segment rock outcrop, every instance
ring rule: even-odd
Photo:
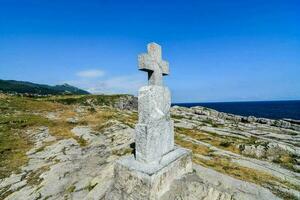
[[[95,105],[95,110],[91,111],[90,105],[80,104],[59,104],[46,100],[45,106],[41,100],[38,106],[33,107],[27,111],[14,106],[19,104],[8,104],[13,101],[12,97],[0,97],[5,99],[3,106],[10,105],[12,109],[7,111],[3,117],[0,128],[13,125],[15,132],[20,131],[28,140],[29,148],[25,155],[27,162],[21,164],[19,168],[0,180],[0,199],[10,200],[59,199],[69,199],[80,200],[97,199],[101,200],[108,196],[114,183],[114,168],[116,160],[125,155],[131,155],[134,150],[134,126],[137,122],[137,112],[133,109],[118,109],[108,106]],[[185,108],[176,106],[171,108],[171,113],[175,127],[175,144],[193,151],[193,172],[173,182],[169,190],[162,195],[162,200],[181,199],[187,200],[206,199],[300,199],[300,166],[300,133],[297,129],[298,124],[290,120],[282,120],[290,124],[277,123],[276,120],[243,117],[219,112],[211,109],[201,107]],[[23,106],[36,105],[34,100],[17,99]],[[5,121],[6,117],[12,117],[17,115],[19,120]],[[24,113],[27,120],[23,120],[19,116]],[[11,156],[4,159],[14,159]],[[22,123],[20,127],[17,123]],[[44,107],[40,108],[41,103]],[[5,162],[9,164],[9,160]]]

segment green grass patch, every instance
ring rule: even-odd
[[[171,118],[181,120],[181,119],[185,119],[185,117],[180,115],[171,115]]]
[[[12,171],[18,172],[19,167],[25,164],[27,160],[26,152],[31,149],[33,145],[28,136],[23,132],[26,128],[30,127],[46,125],[48,124],[48,120],[42,117],[34,115],[26,114],[15,114],[17,115],[0,116],[0,153],[1,157],[0,162],[0,178],[4,178],[11,174]]]
[[[129,95],[55,95],[57,96],[52,96],[47,98],[43,98],[40,100],[47,101],[56,102],[68,105],[72,105],[75,104],[87,106],[93,105],[100,106],[111,106],[115,104],[120,98],[128,96]]]

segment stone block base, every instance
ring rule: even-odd
[[[115,166],[115,182],[111,192],[107,195],[107,199],[120,200],[159,200],[162,195],[169,190],[170,186],[175,179],[179,179],[185,174],[192,172],[192,168],[191,151],[181,148],[177,148],[164,156],[163,156],[159,164],[144,164],[136,161],[133,155],[121,158],[122,159],[118,160]]]

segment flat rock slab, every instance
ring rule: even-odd
[[[115,169],[115,182],[111,192],[108,192],[107,199],[114,200],[118,199],[119,200],[142,200],[159,200],[162,195],[169,190],[172,183],[175,179],[179,179],[184,175],[192,171],[192,165],[191,152],[188,150],[182,148],[178,148],[163,157],[162,158],[159,164],[143,164],[135,160],[134,156],[125,157],[116,162]]]

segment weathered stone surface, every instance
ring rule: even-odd
[[[162,60],[161,51],[161,47],[157,44],[151,42],[148,46],[148,54],[141,54],[138,59],[139,61],[139,69],[148,72],[149,86],[144,86],[139,90],[138,101],[138,106],[139,116],[138,123],[136,126],[136,160],[143,163],[158,163],[161,157],[174,149],[174,130],[173,122],[170,118],[171,95],[169,89],[163,86],[162,79],[162,75],[167,75],[169,72],[168,63]]]
[[[155,43],[149,43],[147,46],[148,53],[146,54],[142,54],[138,56],[139,68],[140,70],[148,72],[148,75],[149,85],[162,85],[163,83],[162,76],[164,75],[168,75],[169,73],[169,65],[167,61],[162,60],[162,53],[161,46]]]
[[[206,187],[211,188],[215,188],[212,190],[217,191],[225,196],[229,197],[229,193],[231,197],[230,199],[249,200],[255,200],[259,199],[261,200],[280,199],[270,192],[270,191],[255,184],[236,179],[233,178],[213,170],[208,168],[203,167],[198,165],[194,165],[195,173],[200,177],[202,184]],[[206,197],[205,199],[210,199]],[[206,193],[208,192],[203,192]]]
[[[109,192],[106,198],[119,200],[124,199],[138,200],[142,199],[149,200],[155,200],[159,199],[164,193],[168,191],[173,181],[178,178],[192,171],[191,152],[181,148],[178,148],[161,158],[159,165],[145,164],[135,160],[133,156],[123,158],[116,163],[115,168],[115,182],[112,191]]]
[[[226,192],[218,189],[214,187],[210,184],[204,183],[202,179],[194,173],[190,173],[180,179],[174,181],[169,191],[164,194],[161,199],[162,200],[178,200],[176,199],[185,200],[200,200],[198,199],[207,200],[232,200],[232,194]]]
[[[80,146],[74,139],[61,139],[51,136],[51,132],[45,126],[25,132],[33,138],[34,148],[27,153],[29,162],[20,169],[21,173],[12,175],[0,181],[0,199],[22,200],[43,199],[67,199],[80,200],[84,199],[103,200],[104,196],[110,193],[114,178],[113,171],[114,163],[125,150],[130,150],[129,145],[134,142],[134,130],[116,119],[112,119],[105,123],[100,133],[89,125],[83,126],[76,126],[71,132],[77,137],[87,140],[86,146]],[[215,199],[229,197],[233,199],[260,199],[265,200],[278,199],[276,191],[285,194],[290,194],[299,199],[299,191],[283,185],[259,184],[253,184],[241,174],[242,180],[227,174],[223,174],[211,169],[193,163],[193,167],[196,172],[174,181],[171,186],[169,191],[162,196],[163,200],[184,199],[182,200]],[[284,129],[266,124],[252,123],[238,123],[238,129],[231,125],[236,123],[233,116],[226,114],[224,127],[212,127],[207,121],[211,109],[199,107],[195,108],[172,107],[172,113],[179,118],[174,118],[176,126],[193,130],[198,129],[204,133],[214,133],[218,137],[246,139],[253,136],[259,137],[259,143],[250,143],[258,146],[262,140],[267,143],[268,155],[274,154],[278,155],[278,151],[291,153],[295,158],[294,168],[299,171],[300,158],[295,155],[299,155],[299,148],[292,143],[299,144],[299,132],[288,129]],[[265,159],[253,158],[243,154],[236,154],[209,144],[207,140],[191,141],[187,134],[185,140],[193,143],[192,147],[202,147],[206,145],[211,150],[209,155],[194,154],[195,160],[199,157],[204,158],[209,162],[216,157],[230,157],[232,166],[243,166],[256,171],[268,173],[273,177],[284,178],[285,182],[294,184],[299,188],[299,174],[269,161],[269,156]],[[32,184],[32,174],[38,174],[37,179],[42,181]],[[127,116],[127,110],[118,112],[122,118]],[[59,187],[52,187],[60,182],[65,183]],[[211,118],[214,122],[220,118]],[[120,194],[116,192],[116,200]],[[66,172],[60,175],[59,171]],[[79,116],[80,120],[85,116]]]
[[[119,122],[113,120],[113,125],[103,130],[103,135],[100,136],[95,134],[89,126],[77,126],[71,132],[77,136],[87,140],[87,145],[82,147],[73,139],[54,140],[53,143],[48,146],[41,148],[45,141],[48,142],[49,138],[53,139],[53,136],[48,136],[48,129],[41,127],[36,130],[27,131],[32,136],[35,147],[29,151],[28,156],[29,160],[27,164],[21,168],[22,173],[18,174],[14,174],[0,181],[0,200],[2,196],[9,200],[20,200],[47,199],[51,200],[58,199],[79,199],[77,200],[87,199],[100,200],[110,188],[113,181],[113,162],[118,156],[114,157],[112,154],[115,147],[122,148],[128,148],[130,143],[132,143],[134,138],[133,135],[134,130]],[[110,138],[116,138],[112,142]]]
[[[163,119],[168,120],[170,117],[171,95],[169,90],[167,87],[157,86],[143,86],[139,91],[138,100],[139,122],[139,123],[144,124],[148,124],[153,122],[154,121],[161,120]]]
[[[161,157],[165,154],[173,150],[174,146],[174,135],[173,122],[170,118],[170,106],[171,102],[169,90],[165,87],[157,86],[145,86],[140,89],[139,94],[139,121],[136,127],[136,159],[141,162],[149,163],[154,162],[158,162]]]
[[[137,110],[138,104],[137,97],[129,95],[125,95],[121,97],[120,97],[118,101],[113,105],[113,107],[123,110]]]
[[[138,102],[139,119],[135,129],[136,136],[135,141],[135,156],[131,156],[120,159],[116,164],[115,169],[115,179],[113,189],[108,194],[106,198],[109,199],[139,200],[141,199],[158,200],[163,194],[169,190],[170,186],[174,180],[192,171],[191,151],[180,148],[174,149],[174,124],[170,117],[171,96],[168,87],[163,87],[162,76],[169,74],[168,63],[161,60],[161,47],[153,42],[148,45],[148,54],[143,54],[139,56],[139,64],[140,70],[148,72],[149,86],[142,87],[139,91]]]

